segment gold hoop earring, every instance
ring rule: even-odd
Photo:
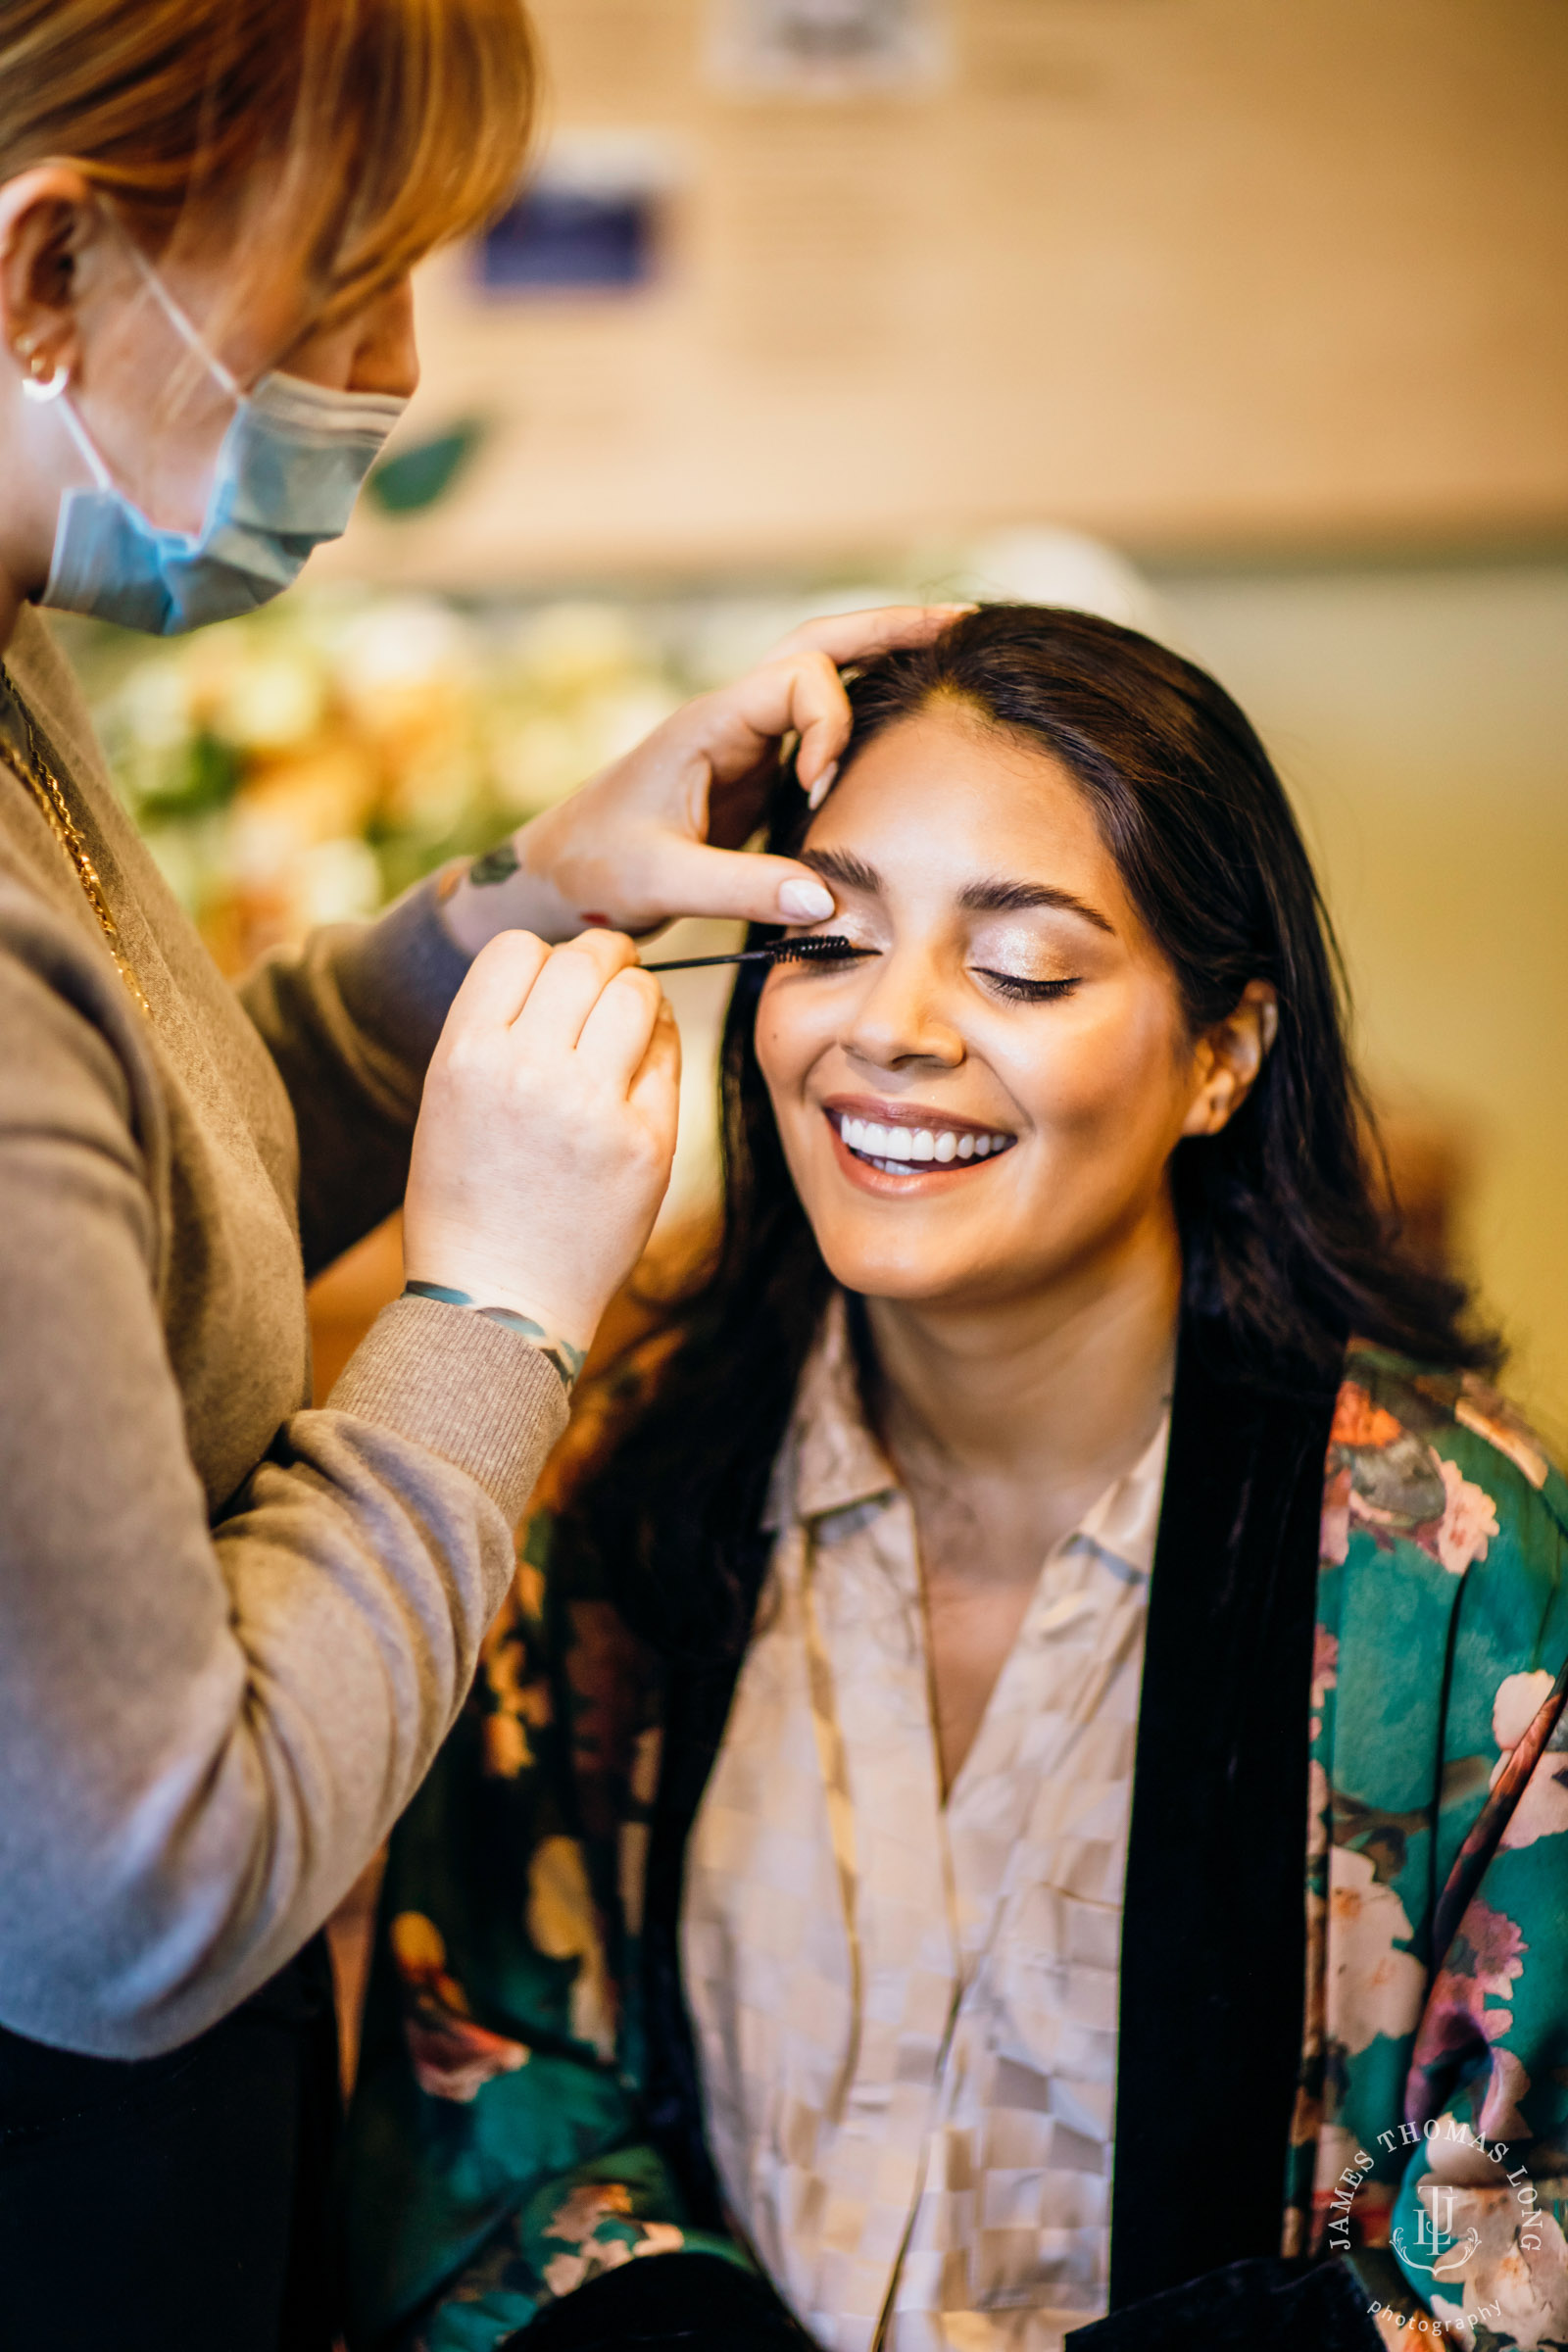
[[[68,387],[71,375],[69,365],[48,361],[42,353],[34,351],[28,355],[29,373],[23,378],[22,389],[24,397],[36,404],[46,404],[60,397]]]

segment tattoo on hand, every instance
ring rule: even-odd
[[[504,882],[518,870],[520,861],[514,843],[508,839],[473,860],[468,869],[467,878],[471,884],[482,887]]]
[[[554,1366],[564,1389],[570,1391],[586,1360],[586,1351],[550,1333],[546,1328],[527,1316],[502,1306],[483,1306],[470,1295],[452,1288],[410,1279],[405,1285],[404,1295],[427,1298],[472,1310],[532,1342]]]

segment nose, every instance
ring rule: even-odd
[[[944,1008],[940,975],[924,955],[894,950],[865,964],[866,983],[840,1043],[852,1058],[870,1068],[887,1071],[921,1063],[954,1069],[966,1057],[962,1035]]]
[[[349,317],[298,340],[279,363],[286,372],[324,386],[409,398],[417,386],[419,373],[411,280],[406,274]]]
[[[351,390],[412,398],[419,377],[412,281],[406,274],[368,308],[351,364],[348,386]]]

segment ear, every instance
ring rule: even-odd
[[[97,199],[83,174],[68,165],[42,165],[0,184],[0,344],[24,376],[49,382],[61,368],[74,373],[80,359],[77,313],[76,258],[96,226]]]
[[[1182,1136],[1205,1136],[1219,1133],[1245,1102],[1274,1042],[1278,1026],[1278,997],[1271,982],[1250,981],[1233,1012],[1204,1032],[1198,1042],[1195,1063],[1197,1080],[1195,1096],[1181,1130]]]

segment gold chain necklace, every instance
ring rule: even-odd
[[[124,953],[115,917],[83,836],[71,811],[62,785],[42,756],[27,709],[5,667],[0,662],[0,679],[22,715],[26,732],[29,765],[11,744],[0,738],[0,756],[29,790],[71,862],[82,890],[97,918],[122,980],[144,1015],[152,1011],[139,978]]]

